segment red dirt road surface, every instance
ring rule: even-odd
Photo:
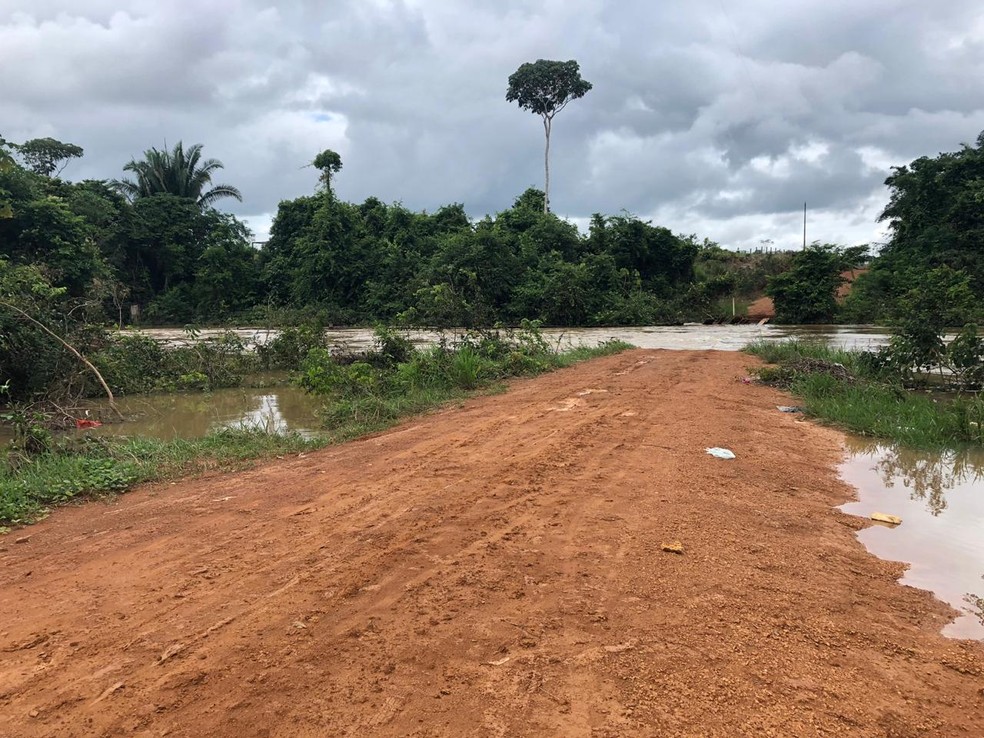
[[[865,523],[833,509],[853,494],[836,476],[840,435],[774,409],[789,397],[736,380],[754,360],[736,353],[633,351],[515,384],[507,394],[476,399],[380,435],[239,473],[142,488],[117,499],[57,511],[46,521],[0,539],[0,736],[497,736],[885,736],[984,737],[984,649],[980,643],[946,640],[937,633],[952,613],[928,594],[896,583],[903,566],[869,556],[854,535]],[[738,459],[721,461],[704,453],[707,446],[731,447]],[[684,546],[682,555],[661,550],[675,540]]]

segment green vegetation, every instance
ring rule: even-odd
[[[495,329],[445,340],[431,349],[416,350],[406,338],[388,329],[377,329],[376,349],[359,356],[334,356],[321,344],[321,333],[306,329],[292,331],[271,344],[264,361],[290,363],[307,347],[294,380],[321,401],[325,435],[311,439],[256,430],[224,430],[196,440],[159,440],[140,438],[57,438],[49,431],[46,414],[14,407],[0,417],[15,429],[15,438],[0,466],[0,525],[24,524],[41,516],[46,508],[88,494],[121,491],[141,482],[179,477],[213,469],[238,469],[251,459],[304,451],[380,430],[409,415],[416,414],[481,391],[497,391],[505,379],[542,373],[594,357],[613,354],[630,347],[622,342],[608,342],[596,348],[580,348],[558,352],[546,342],[532,324],[520,330]],[[149,346],[144,339],[128,339],[121,350],[133,353],[146,352],[152,365],[159,346]],[[224,366],[219,347],[204,352],[201,367]],[[200,345],[174,350],[185,358],[201,349]]]
[[[788,270],[770,277],[765,292],[774,300],[777,322],[794,324],[834,322],[839,308],[835,298],[837,290],[845,280],[841,275],[843,271],[855,268],[865,261],[867,254],[867,247],[840,248],[831,244],[815,244],[792,255]]]
[[[267,242],[255,249],[245,224],[213,207],[225,197],[241,197],[236,187],[211,183],[222,163],[204,157],[201,145],[149,150],[123,167],[132,180],[67,182],[56,176],[65,164],[83,155],[78,145],[40,138],[15,145],[0,139],[0,382],[9,382],[11,399],[63,398],[79,388],[79,361],[31,318],[101,366],[129,359],[127,347],[115,346],[104,328],[128,323],[194,325],[226,323],[352,325],[390,324],[471,328],[533,320],[556,326],[634,325],[726,321],[765,292],[773,296],[781,322],[881,319],[902,325],[911,339],[911,361],[938,359],[940,323],[958,326],[982,319],[984,283],[978,198],[984,168],[983,137],[974,147],[899,167],[887,181],[893,198],[884,215],[893,237],[880,254],[868,260],[863,248],[816,244],[801,252],[737,254],[696,236],[682,236],[630,215],[593,215],[587,234],[545,210],[547,193],[530,188],[503,211],[473,222],[457,202],[430,212],[415,212],[371,198],[360,204],[341,201],[331,187],[343,163],[335,151],[323,150],[313,160],[322,181],[314,194],[281,202]],[[574,61],[524,64],[510,79],[508,98],[544,118],[548,140],[552,116],[590,89]],[[139,386],[191,386],[179,377],[210,373],[190,366],[185,370],[123,378],[114,385],[127,392]],[[844,268],[869,266],[842,305],[835,298]],[[222,386],[224,380],[210,377],[200,386]]]
[[[526,323],[521,330],[499,329],[471,332],[426,349],[416,349],[406,339],[387,329],[377,329],[377,349],[353,361],[348,357],[336,358],[327,349],[313,348],[302,362],[295,381],[308,391],[325,399],[320,418],[334,440],[345,440],[386,426],[400,418],[466,395],[478,389],[496,388],[501,381],[509,378],[535,375],[590,358],[617,353],[631,347],[624,342],[610,341],[594,348],[579,348],[558,352],[547,343],[534,325]]]
[[[320,180],[325,190],[331,191],[331,179],[333,175],[338,173],[342,168],[342,161],[340,156],[337,152],[327,149],[317,155],[311,164],[321,172]]]
[[[886,181],[892,198],[879,219],[889,224],[891,238],[871,265],[870,271],[858,280],[844,308],[850,318],[891,323],[906,316],[908,303],[920,300],[929,274],[935,274],[933,282],[947,281],[951,288],[978,296],[976,300],[963,303],[956,308],[934,298],[936,308],[949,310],[949,326],[984,321],[984,253],[984,210],[980,207],[984,193],[984,136],[983,132],[973,146],[964,144],[960,151],[942,153],[933,158],[922,157],[905,166],[893,167],[893,174]]]
[[[900,370],[892,346],[879,352],[848,351],[831,348],[823,344],[800,341],[769,342],[759,341],[748,346],[745,350],[772,364],[757,371],[763,382],[784,388],[801,398],[808,414],[858,434],[891,440],[917,448],[956,447],[969,444],[984,445],[984,397],[972,392],[947,395],[919,393],[907,387],[907,375]]]
[[[263,358],[256,353],[235,333],[229,332],[203,339],[192,329],[185,333],[189,339],[185,345],[165,346],[149,337],[138,335],[109,335],[91,357],[114,392],[126,394],[182,390],[209,390],[240,385],[245,377],[264,368],[283,368],[268,360],[264,366]],[[84,396],[98,395],[98,389],[90,379],[79,388]],[[275,351],[279,343],[274,342],[270,349]]]
[[[240,191],[229,185],[219,185],[206,189],[211,183],[212,174],[224,166],[216,159],[201,160],[202,144],[194,144],[186,152],[180,140],[170,151],[153,148],[146,151],[142,160],[132,160],[122,168],[135,175],[135,181],[127,179],[115,181],[114,186],[123,194],[132,200],[164,194],[195,201],[200,207],[207,207],[217,200],[227,196],[242,201]]]
[[[984,317],[984,220],[980,206],[984,176],[984,133],[975,145],[896,168],[887,182],[892,198],[881,218],[890,224],[891,241],[873,258],[863,248],[816,244],[800,252],[736,254],[695,236],[682,236],[626,213],[592,216],[587,233],[549,212],[547,192],[530,188],[502,211],[473,222],[459,202],[421,213],[371,197],[359,204],[341,201],[331,186],[343,163],[336,151],[324,150],[313,159],[321,183],[313,194],[281,202],[267,243],[255,247],[243,222],[214,208],[224,197],[241,198],[237,188],[211,182],[222,162],[204,158],[201,145],[153,149],[122,167],[132,180],[68,182],[58,177],[65,165],[85,154],[79,146],[53,139],[35,139],[16,145],[0,138],[0,381],[11,413],[27,417],[37,409],[95,394],[218,388],[235,385],[260,368],[301,370],[316,391],[332,397],[365,427],[506,377],[550,367],[542,353],[523,354],[521,372],[486,333],[473,333],[466,344],[427,354],[339,363],[325,345],[323,326],[379,324],[480,329],[530,320],[557,326],[638,325],[728,320],[765,291],[774,298],[780,322],[878,320],[896,327],[890,351],[861,356],[850,377],[889,389],[944,382],[966,392],[984,384],[984,344],[974,328]],[[543,118],[546,136],[546,184],[549,188],[549,143],[553,116],[591,89],[574,62],[539,61],[521,66],[510,78],[507,98]],[[297,324],[270,345],[253,352],[232,334],[171,349],[109,330],[127,324],[227,324],[233,320],[270,325]],[[966,424],[943,423],[937,436],[972,436],[975,407],[964,397],[946,412],[967,408]],[[868,267],[843,303],[836,296],[845,268]],[[816,401],[835,394],[826,379],[816,382]],[[946,326],[965,326],[954,341],[943,341]],[[863,395],[888,400],[873,388]],[[862,402],[855,381],[851,400]]]
[[[217,432],[199,439],[178,439],[118,438],[108,439],[91,437],[57,443],[42,453],[33,456],[11,451],[9,460],[0,466],[0,525],[12,525],[30,522],[43,515],[47,507],[67,502],[84,495],[119,492],[141,482],[171,479],[217,469],[230,470],[242,468],[253,459],[310,450],[323,445],[321,440],[248,429],[236,429]]]
[[[131,180],[67,182],[55,176],[63,163],[83,154],[79,147],[55,141],[35,141],[16,146],[0,140],[0,383],[9,381],[11,400],[62,400],[79,396],[92,382],[80,383],[80,361],[41,328],[40,324],[114,376],[112,385],[126,392],[197,384],[179,378],[209,372],[194,366],[147,372],[150,345],[118,345],[106,327],[128,324],[219,325],[232,321],[281,327],[287,322],[326,325],[394,324],[469,328],[534,320],[553,325],[596,325],[674,323],[722,318],[718,306],[729,283],[725,251],[628,215],[594,216],[588,233],[543,210],[545,193],[530,189],[506,210],[473,223],[459,203],[428,212],[415,212],[371,198],[360,204],[341,202],[331,187],[343,163],[336,152],[324,150],[312,162],[321,171],[321,185],[313,195],[281,202],[268,242],[256,249],[243,222],[214,208],[222,197],[239,197],[236,188],[211,183],[222,163],[204,157],[200,145],[153,149],[124,166]],[[714,251],[717,282],[705,290],[695,269],[703,253]],[[224,381],[210,377],[199,386],[223,386]]]

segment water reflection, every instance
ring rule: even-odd
[[[910,491],[911,499],[925,501],[929,512],[935,516],[947,509],[947,493],[953,489],[980,485],[984,488],[984,455],[980,449],[946,450],[935,452],[927,452],[873,443],[868,440],[848,436],[847,449],[856,459],[870,459],[884,486],[889,489],[899,484]]]
[[[214,430],[233,427],[250,427],[279,432],[295,431],[308,436],[317,431],[319,423],[315,413],[320,403],[296,387],[287,385],[261,388],[231,388],[202,393],[146,395],[120,398],[117,403],[127,420],[122,424],[109,424],[83,432],[98,435],[117,435],[142,436],[166,439],[200,437]],[[99,417],[106,401],[95,399],[86,404]]]
[[[876,511],[900,516],[904,520],[900,526],[891,528],[875,525],[859,532],[858,537],[870,551],[882,558],[910,563],[901,583],[928,590],[964,614],[943,629],[944,634],[951,637],[984,639],[984,534],[984,449],[936,452],[919,452],[857,438],[848,438],[848,456],[841,469],[842,477],[858,489],[858,500],[841,507],[846,512],[865,517]]]
[[[981,625],[984,626],[984,597],[969,592],[965,597],[965,601],[968,606],[967,611],[977,618]],[[984,591],[984,585],[982,585],[982,591]]]

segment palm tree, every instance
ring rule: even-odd
[[[170,151],[153,148],[145,151],[143,160],[132,160],[123,167],[124,171],[133,172],[137,181],[126,179],[113,181],[115,188],[132,200],[159,194],[168,194],[193,199],[203,208],[211,205],[214,201],[223,197],[233,197],[242,202],[241,192],[235,187],[222,184],[206,189],[210,185],[213,172],[223,168],[223,164],[214,158],[201,161],[202,144],[194,144],[185,151],[180,140]]]

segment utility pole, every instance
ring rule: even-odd
[[[807,229],[807,204],[808,203],[804,202],[803,219],[803,249],[805,250],[807,243],[807,237],[806,233]]]

